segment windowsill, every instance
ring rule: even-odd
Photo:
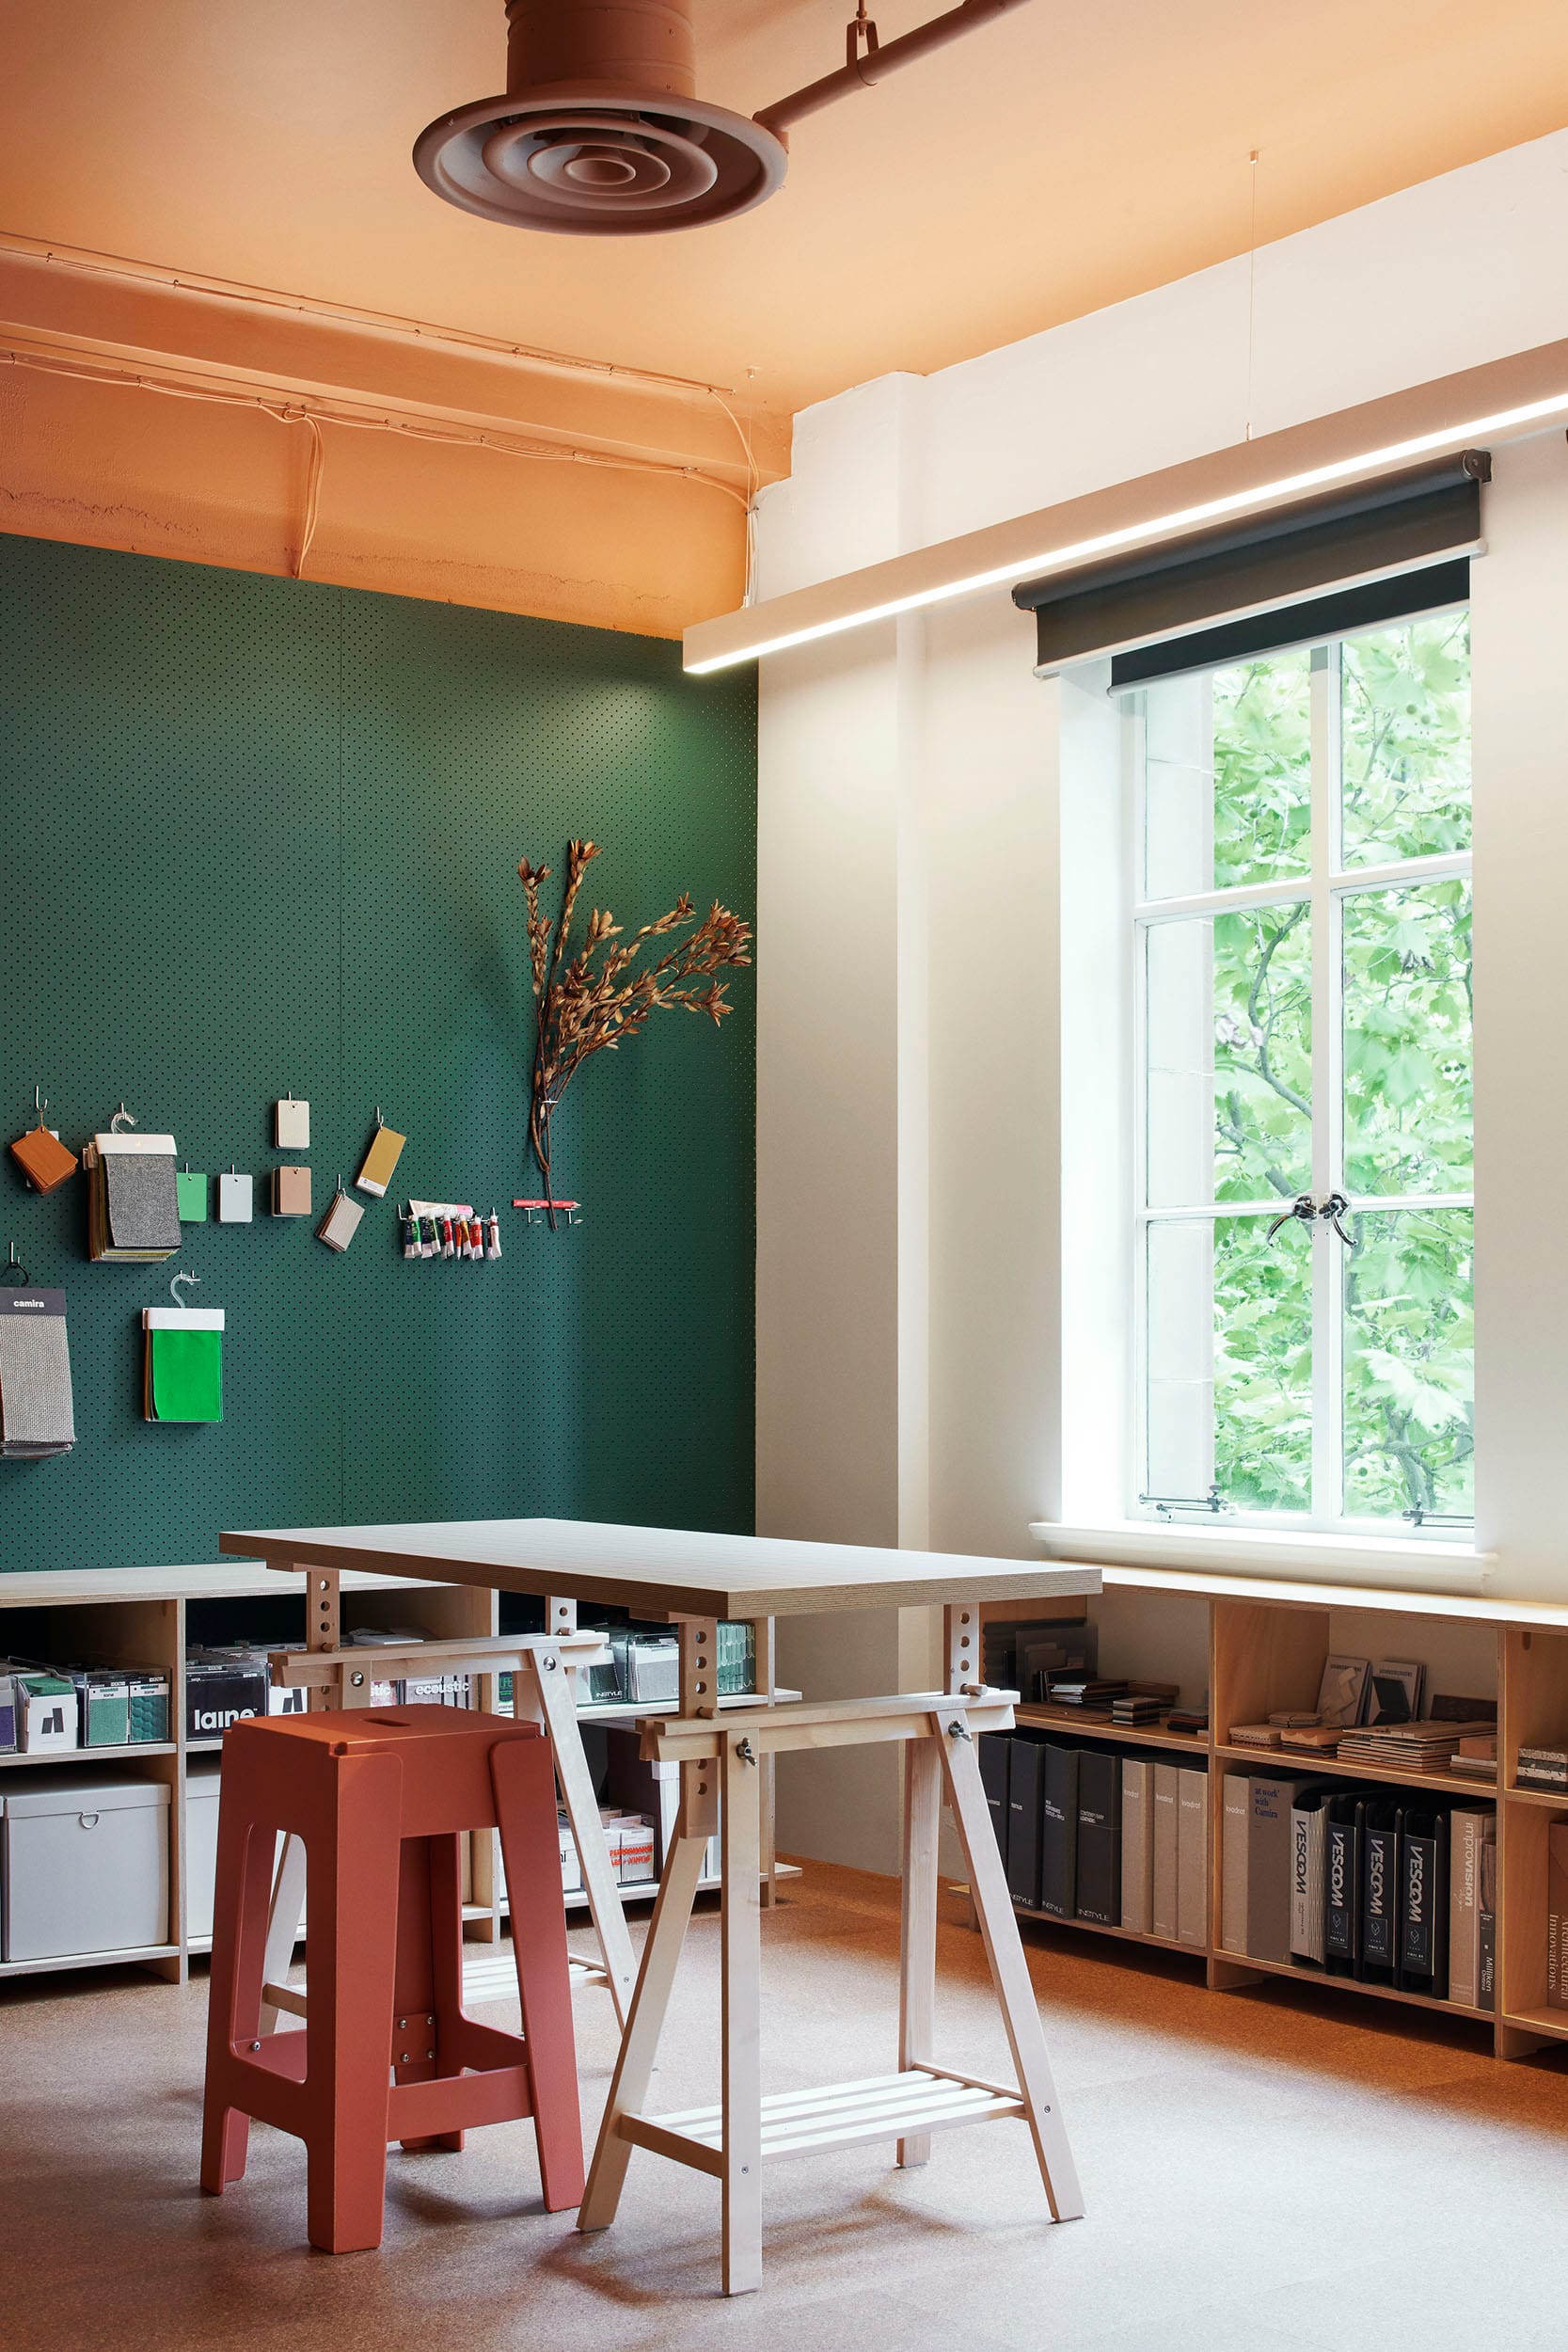
[[[1085,1526],[1032,1521],[1029,1531],[1051,1558],[1088,1564],[1202,1569],[1236,1575],[1284,1576],[1328,1585],[1367,1580],[1391,1588],[1481,1593],[1491,1581],[1497,1555],[1463,1544],[1414,1537],[1378,1537],[1295,1531],[1273,1533],[1256,1528],[1218,1528],[1125,1520]]]

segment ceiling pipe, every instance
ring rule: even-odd
[[[790,126],[862,87],[870,87],[921,57],[961,38],[982,24],[1028,0],[960,0],[959,6],[884,45],[878,41],[875,26],[861,14],[847,27],[847,59],[846,66],[757,112],[752,119],[782,139]],[[868,36],[865,55],[859,54],[859,37],[863,31]]]

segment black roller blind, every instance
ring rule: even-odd
[[[1014,588],[1014,601],[1037,616],[1037,668],[1046,674],[1085,659],[1113,655],[1113,685],[1127,686],[1396,619],[1405,613],[1464,600],[1468,592],[1468,556],[1481,542],[1481,487],[1491,472],[1488,453],[1473,451],[1295,503],[1112,561],[1042,578]]]

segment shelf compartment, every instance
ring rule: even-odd
[[[1259,1772],[1307,1778],[1336,1774],[1370,1787],[1386,1785],[1425,1788],[1443,1795],[1463,1795],[1492,1803],[1497,1793],[1490,1784],[1479,1784],[1454,1775],[1402,1772],[1396,1768],[1364,1766],[1280,1749],[1262,1749],[1221,1744],[1212,1753],[1223,1766],[1243,1765]]]
[[[1058,1915],[1014,1904],[1015,1915],[1021,1920],[1068,1931],[1081,1931],[1203,1962],[1210,1956],[1205,1946],[1160,1937],[1123,1926],[1076,1917],[1069,1920]],[[951,1891],[969,1895],[968,1885],[956,1884]]]
[[[78,1954],[54,1955],[17,1962],[0,1963],[0,1979],[60,1971],[120,1964],[135,1964],[163,1960],[178,1961],[181,1947],[176,1942]]]
[[[1172,1733],[1159,1728],[1118,1726],[1100,1719],[1085,1720],[1076,1716],[1074,1710],[1055,1708],[1037,1702],[1022,1702],[1016,1707],[1015,1717],[1019,1727],[1052,1729],[1084,1739],[1117,1744],[1139,1745],[1171,1752],[1207,1756],[1210,1752],[1207,1735]]]
[[[1231,1953],[1217,1953],[1213,1956],[1240,1967],[1330,1993],[1364,1995],[1433,2011],[1464,2023],[1494,2027],[1495,2012],[1457,2004],[1447,1999],[1351,1977],[1342,1977],[1291,1963],[1275,1962]]]
[[[48,1752],[8,1753],[0,1756],[0,1769],[18,1767],[50,1768],[116,1764],[176,1756],[179,1751],[175,1742],[128,1742]]]

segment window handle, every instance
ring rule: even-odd
[[[1350,1212],[1350,1202],[1340,1191],[1334,1191],[1320,1205],[1309,1193],[1298,1195],[1292,1204],[1271,1223],[1266,1238],[1271,1244],[1281,1229],[1292,1221],[1300,1221],[1309,1227],[1319,1219],[1327,1221],[1343,1243],[1353,1247],[1353,1239],[1342,1220]]]
[[[1297,1197],[1292,1205],[1273,1221],[1266,1235],[1267,1242],[1272,1243],[1281,1229],[1294,1219],[1310,1226],[1318,1215],[1317,1204],[1309,1194],[1303,1193]]]
[[[1333,1230],[1347,1247],[1354,1246],[1352,1237],[1341,1219],[1350,1213],[1350,1203],[1342,1192],[1335,1191],[1329,1195],[1318,1214],[1329,1222]]]

